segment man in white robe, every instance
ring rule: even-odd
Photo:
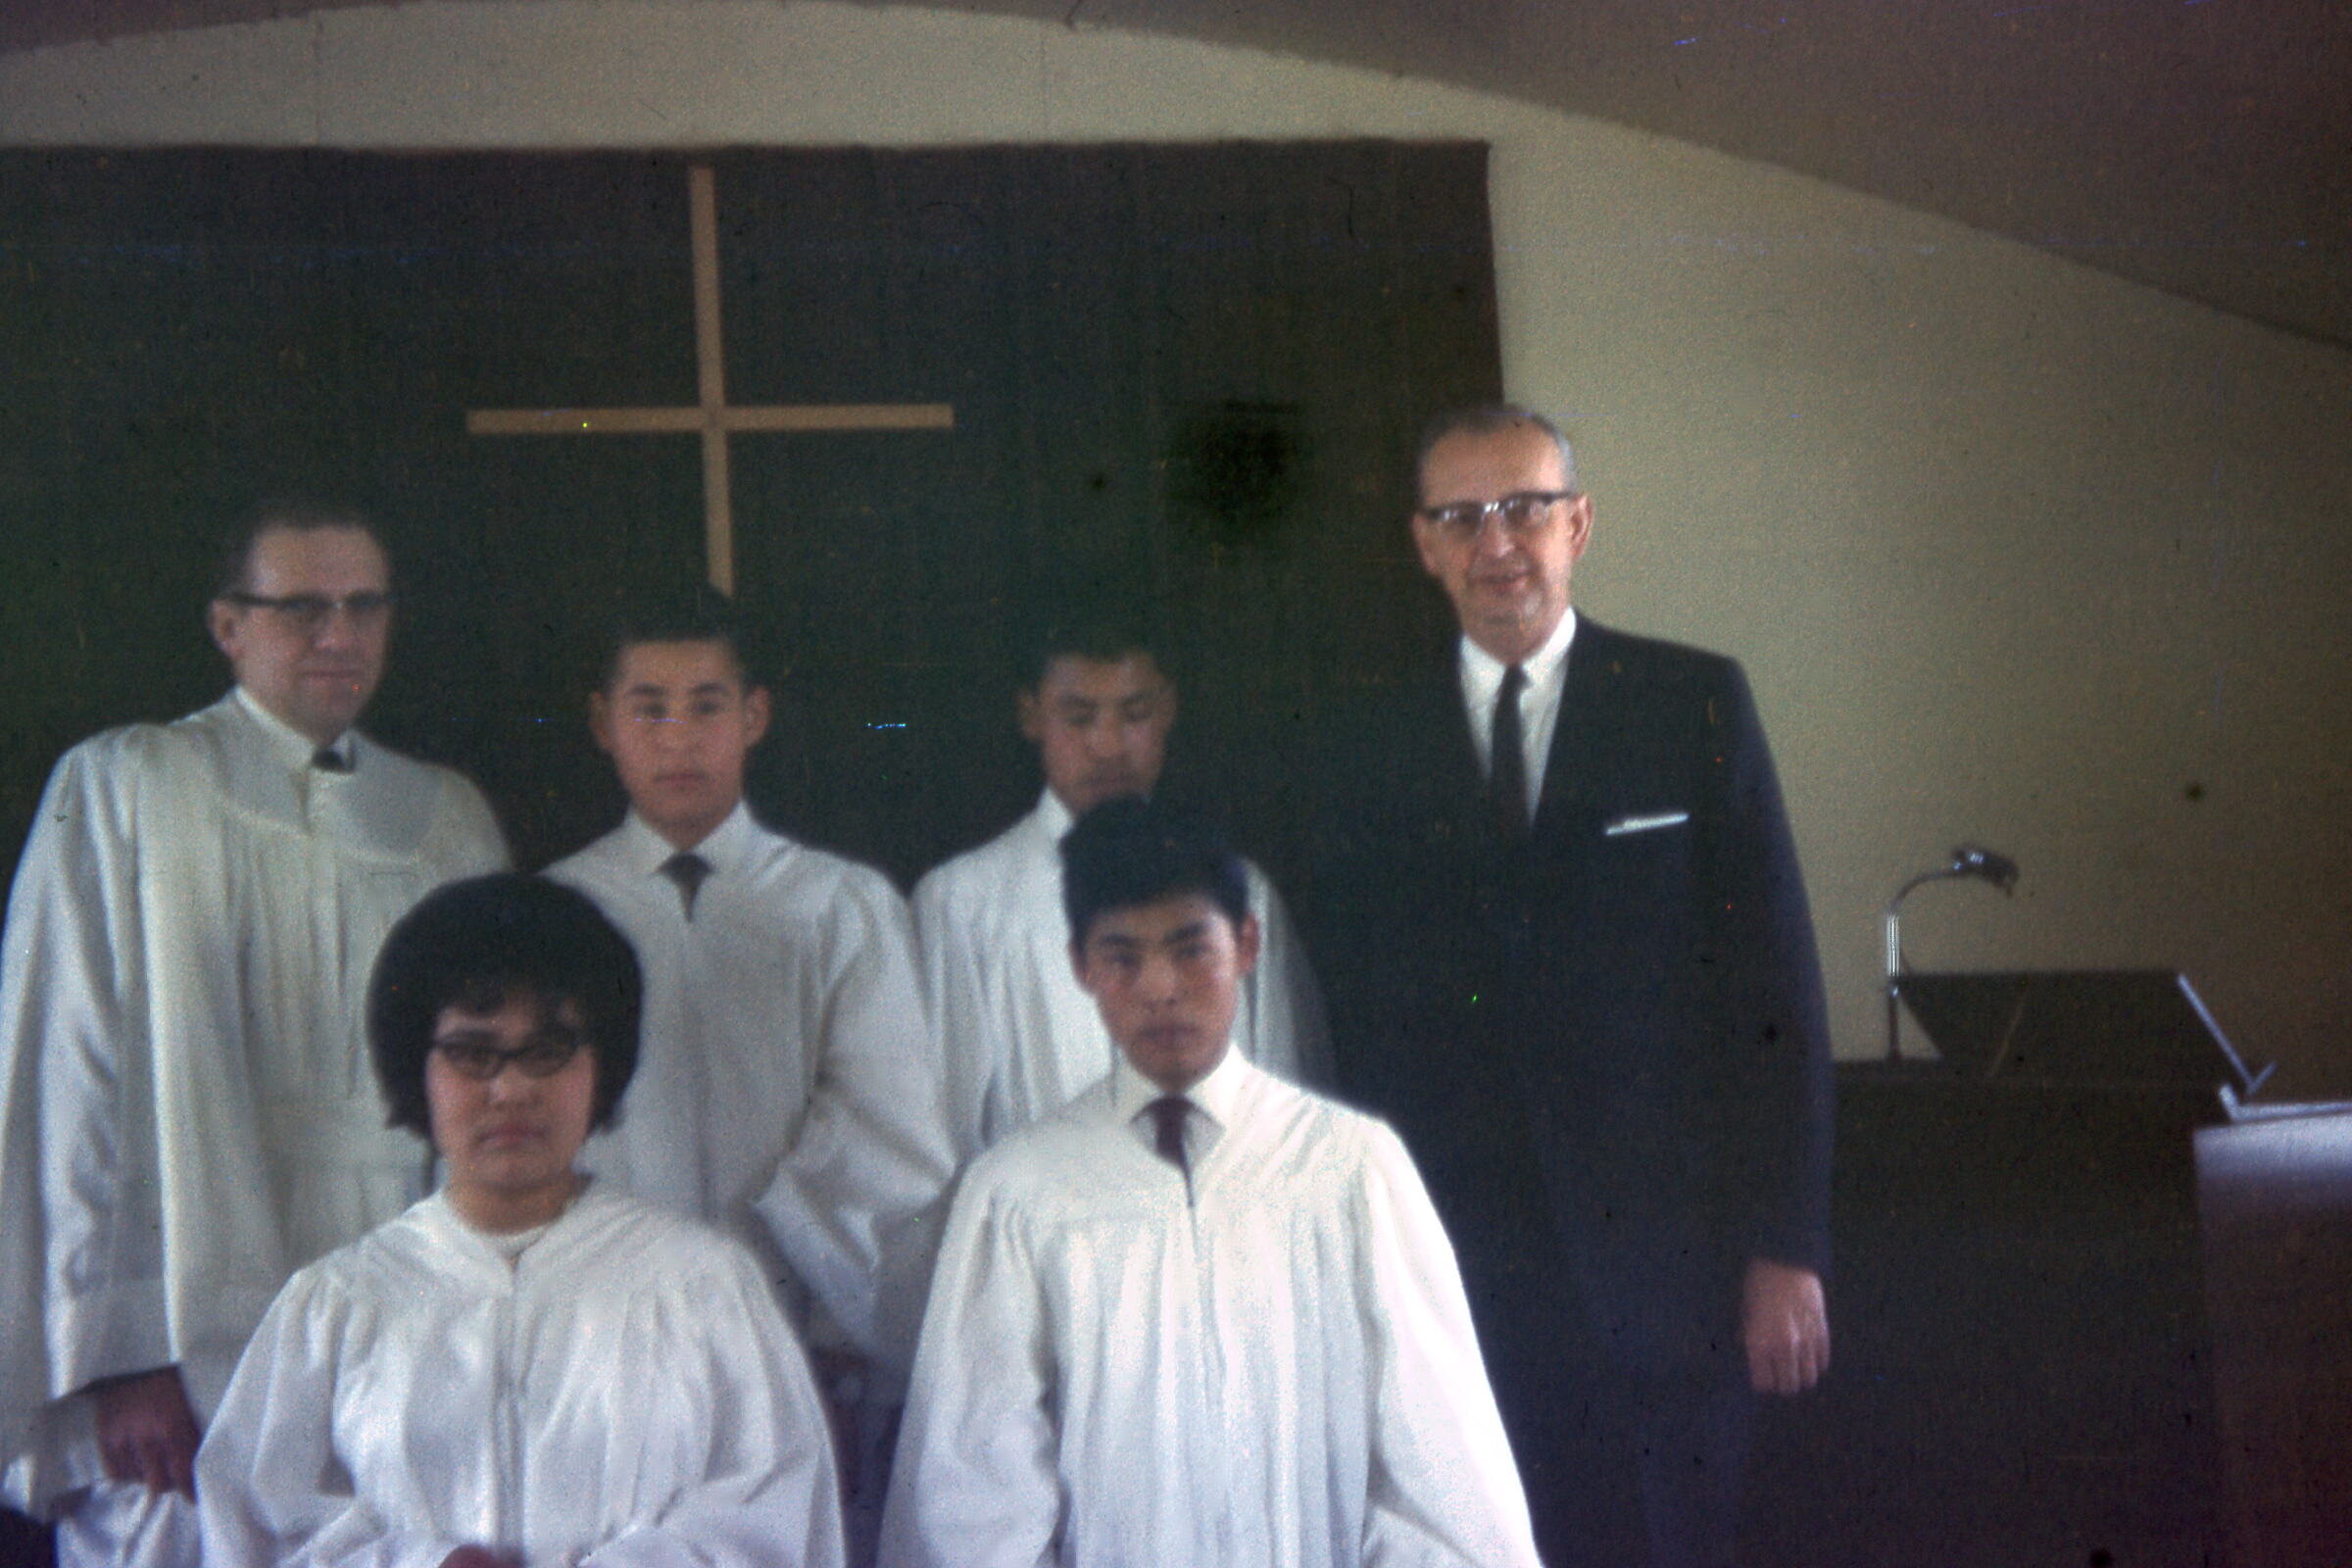
[[[955,1154],[941,1102],[941,1068],[916,983],[911,928],[903,902],[880,873],[765,829],[741,799],[746,757],[767,727],[768,693],[747,679],[724,604],[712,599],[654,608],[616,641],[604,689],[591,698],[592,732],[612,760],[631,806],[621,826],[547,872],[587,894],[629,938],[646,969],[645,1052],[620,1126],[590,1141],[585,1163],[643,1197],[733,1231],[762,1258],[829,1382],[842,1381],[844,1351],[863,1358],[890,1386],[903,1386]]]
[[[1036,643],[1016,705],[1020,732],[1038,749],[1046,783],[1036,808],[994,840],[936,866],[916,887],[911,902],[924,966],[925,995],[950,1075],[952,1109],[965,1158],[1055,1109],[1103,1077],[1117,1057],[1111,1040],[1069,965],[1057,845],[1076,817],[1106,799],[1151,793],[1157,787],[1177,708],[1177,692],[1142,634],[1127,626],[1071,624],[1050,628]],[[1276,889],[1255,865],[1246,862],[1250,908],[1262,934],[1259,961],[1244,982],[1233,1035],[1256,1065],[1294,1082],[1320,1083],[1328,1079],[1329,1048],[1322,1004],[1309,966]]]
[[[487,805],[464,779],[386,750],[351,728],[380,680],[390,618],[388,563],[365,521],[350,514],[283,509],[261,512],[231,553],[208,621],[238,681],[229,697],[185,720],[110,731],[69,751],[54,772],[13,886],[0,977],[0,1447],[11,1504],[58,1521],[63,1562],[192,1563],[196,1519],[187,1499],[197,1440],[253,1327],[293,1269],[397,1214],[423,1191],[425,1168],[412,1140],[387,1128],[359,1034],[363,994],[377,946],[391,923],[441,881],[503,864],[506,854]]]
[[[1232,1049],[1230,1030],[1259,940],[1238,862],[1212,836],[1159,806],[1119,800],[1083,818],[1065,843],[1072,957],[1123,1056],[1103,1083],[980,1156],[962,1180],[940,1257],[883,1529],[886,1568],[1241,1564],[1307,1568],[1400,1564],[1531,1568],[1536,1561],[1526,1506],[1477,1348],[1450,1250],[1401,1144],[1381,1124],[1272,1077]]]

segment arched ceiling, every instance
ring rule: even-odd
[[[2285,330],[2352,348],[2352,3],[2319,0],[941,0],[940,8],[1187,36],[1365,66],[1477,87],[1722,149],[1965,222]],[[0,0],[0,50],[296,15],[376,0]]]

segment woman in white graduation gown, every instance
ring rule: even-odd
[[[393,1121],[428,1136],[446,1172],[441,1190],[387,1225],[293,1276],[244,1353],[198,1460],[208,1563],[243,1568],[284,1563],[465,1568],[695,1564],[840,1568],[842,1545],[831,1444],[802,1351],[747,1251],[719,1234],[587,1183],[572,1162],[590,1128],[609,1124],[635,1063],[641,982],[629,946],[580,894],[538,879],[505,874],[453,884],[421,903],[386,939],[369,996],[369,1041]]]

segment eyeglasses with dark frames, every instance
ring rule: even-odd
[[[485,1082],[494,1079],[511,1064],[530,1078],[548,1078],[564,1069],[588,1042],[585,1032],[563,1027],[553,1027],[539,1031],[519,1046],[510,1049],[499,1048],[487,1035],[458,1034],[433,1041],[431,1047],[455,1072],[468,1079]]]
[[[234,589],[220,598],[241,608],[266,611],[282,617],[293,629],[310,634],[324,628],[338,610],[356,624],[368,627],[386,620],[394,604],[394,596],[388,591],[368,590],[337,597],[308,594],[269,596]]]
[[[1499,517],[1506,532],[1517,537],[1530,536],[1548,523],[1557,506],[1576,497],[1577,491],[1518,491],[1491,501],[1465,501],[1418,509],[1416,514],[1449,536],[1466,541],[1477,537],[1490,515]]]

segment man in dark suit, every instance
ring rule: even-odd
[[[1310,894],[1329,973],[1342,1087],[1393,1119],[1422,1165],[1457,1250],[1548,1563],[1709,1565],[1729,1560],[1752,1390],[1794,1394],[1817,1381],[1830,1355],[1824,1291],[1830,1108],[1826,1021],[1809,917],[1772,765],[1742,674],[1730,660],[1580,621],[1569,606],[1569,578],[1593,526],[1567,443],[1545,419],[1513,408],[1442,418],[1423,444],[1412,534],[1423,565],[1451,599],[1462,637],[1423,681],[1385,695],[1343,755]]]

